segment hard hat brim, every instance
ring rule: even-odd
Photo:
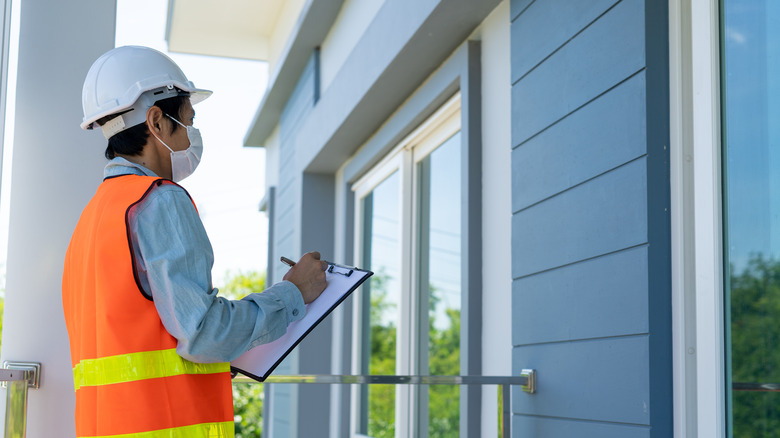
[[[89,118],[85,118],[81,124],[80,127],[85,130],[90,130],[96,127],[96,121],[112,114],[118,114],[133,107],[135,103],[142,93],[139,93],[139,96],[136,96],[130,104],[115,107],[99,113],[91,115]],[[181,84],[175,84],[174,86],[184,92],[189,93],[189,98],[192,106],[205,100],[213,94],[213,91],[204,89],[195,88]]]

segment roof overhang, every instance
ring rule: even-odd
[[[285,0],[222,0],[218,2],[207,0],[170,0],[166,33],[169,51],[176,52],[267,61],[271,54],[270,41],[284,6]]]
[[[279,62],[274,66],[269,78],[268,87],[254,118],[244,139],[244,146],[263,146],[279,122],[282,111],[294,89],[314,49],[320,45],[335,22],[344,0],[306,0],[299,17],[291,32],[286,45],[279,58]]]

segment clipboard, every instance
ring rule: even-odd
[[[352,267],[329,263],[326,273],[327,286],[320,296],[312,302],[306,305],[306,315],[301,319],[289,324],[286,333],[272,342],[254,347],[230,363],[232,372],[239,372],[262,383],[293,349],[322,321],[357,288],[373,274],[373,272]]]

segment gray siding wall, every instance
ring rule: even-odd
[[[301,124],[311,112],[318,97],[318,57],[315,51],[307,64],[280,117],[279,180],[275,195],[275,202],[273,216],[273,234],[269,242],[273,247],[273,254],[296,259],[302,254],[300,229],[301,231],[303,177],[296,165],[296,136]],[[304,400],[321,399],[323,406],[327,406],[328,396],[326,387],[318,388],[304,388],[297,385],[268,385],[266,391],[268,400],[272,400],[271,418],[265,418],[265,431],[272,436],[307,436],[306,424],[327,424],[328,410],[315,414],[317,420],[312,420],[310,412],[306,414],[301,424],[297,424],[298,420],[297,412],[308,412],[298,408],[297,404]],[[299,362],[310,355],[307,347],[310,343],[308,339],[280,364],[275,373],[280,374],[290,374],[302,372]],[[274,281],[281,281],[288,267],[277,261],[272,263]],[[309,391],[315,394],[302,394]],[[320,332],[328,331],[321,328]]]
[[[538,371],[538,394],[530,395],[513,388],[513,435],[519,437],[672,437],[670,259],[668,136],[667,2],[646,2],[642,0],[594,0],[580,3],[561,0],[515,0],[511,1],[512,124],[512,167],[513,373],[528,367]]]

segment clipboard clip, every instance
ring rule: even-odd
[[[350,277],[354,270],[355,269],[340,265],[334,263],[330,265],[326,272],[330,273],[343,275],[346,277]]]

